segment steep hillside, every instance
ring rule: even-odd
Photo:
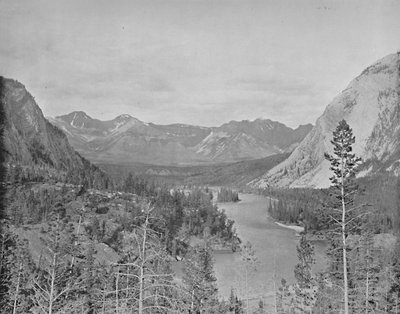
[[[5,161],[9,168],[13,169],[17,166],[25,170],[26,176],[32,170],[53,171],[61,173],[68,174],[69,179],[77,178],[93,175],[97,172],[97,176],[106,177],[103,173],[74,151],[64,133],[45,119],[41,110],[36,103],[34,98],[26,89],[24,85],[14,80],[0,77],[0,83],[2,87],[1,96],[1,103],[5,118],[4,125],[4,135]]]
[[[332,146],[330,142],[334,130],[339,120],[345,119],[352,128],[356,139],[354,150],[356,154],[362,157],[365,162],[364,170],[360,175],[365,175],[380,170],[392,171],[398,175],[400,171],[400,52],[385,57],[366,69],[356,78],[328,105],[324,113],[317,121],[315,126],[286,161],[267,172],[261,179],[253,181],[252,185],[259,187],[264,187],[269,185],[297,187],[325,187],[329,185],[329,165],[323,156],[324,152],[332,152]]]
[[[289,156],[289,153],[279,154],[273,155],[259,159],[242,161],[229,164],[217,165],[206,167],[202,170],[185,178],[184,184],[219,186],[225,186],[239,188],[245,188],[248,182],[258,177],[263,173],[267,171],[283,161]]]
[[[128,115],[122,115],[110,121],[101,121],[90,117],[83,112],[75,112],[49,120],[66,133],[72,145],[83,155],[93,161],[100,163],[125,163],[138,162],[163,165],[188,165],[209,163],[230,162],[251,159],[263,158],[272,155],[292,151],[311,129],[311,125],[301,126],[294,130],[280,123],[269,120],[242,121],[238,122],[232,121],[219,127],[212,128],[181,124],[161,125],[143,122]]]

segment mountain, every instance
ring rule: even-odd
[[[103,178],[104,174],[96,167],[92,165],[75,151],[69,143],[67,138],[64,133],[45,119],[41,110],[36,103],[34,98],[26,89],[24,85],[17,81],[1,77],[0,76],[1,104],[4,115],[3,135],[5,155],[5,162],[11,170],[18,165],[25,173],[42,171],[47,172],[68,173],[71,180],[75,175],[76,178],[96,173]]]
[[[152,123],[146,123],[127,115],[122,115],[112,120],[102,121],[92,118],[83,112],[72,112],[72,113],[54,118],[49,118],[50,121],[64,131],[73,146],[84,156],[93,161],[100,163],[125,163],[138,162],[165,165],[184,165],[208,163],[229,162],[251,159],[262,158],[272,155],[292,151],[311,129],[311,125],[301,126],[294,130],[281,123],[268,120],[258,119],[254,121],[229,122],[219,127],[205,127],[182,124],[159,125]]]
[[[324,152],[332,153],[332,133],[341,119],[345,119],[353,130],[356,140],[353,149],[357,155],[363,158],[364,164],[360,176],[366,175],[379,171],[391,171],[398,175],[400,174],[400,53],[389,55],[367,68],[356,78],[336,97],[332,101],[318,120],[315,126],[294,151],[289,158],[269,171],[259,179],[255,180],[250,184],[261,188],[269,185],[291,187],[326,187],[330,184],[329,179],[330,175],[329,164],[324,158]]]
[[[110,162],[114,163],[135,162],[145,162],[157,164],[163,164],[184,163],[189,160],[202,162],[204,160],[200,158],[188,148],[193,143],[197,144],[209,131],[204,128],[179,124],[164,126],[160,126],[143,122],[128,115],[121,115],[112,120],[106,121],[102,121],[91,118],[82,112],[74,112],[67,115],[57,117],[49,120],[65,132],[73,146],[84,156],[91,160],[98,162]]]
[[[261,158],[272,155],[292,151],[311,129],[312,125],[299,126],[295,131],[281,123],[268,120],[258,119],[254,121],[232,121],[217,128],[213,128],[209,135],[200,143],[195,148],[197,153],[216,161],[231,161]]]

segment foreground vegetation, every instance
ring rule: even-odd
[[[1,277],[0,288],[2,313],[129,313],[133,312],[144,313],[199,313],[204,310],[210,313],[226,313],[230,304],[219,301],[213,270],[212,250],[214,246],[225,247],[235,250],[239,243],[233,227],[234,223],[212,203],[212,192],[201,189],[193,189],[189,191],[171,190],[165,187],[158,187],[153,184],[129,174],[123,182],[117,183],[120,191],[92,189],[85,180],[83,185],[38,180],[34,182],[19,174],[18,181],[10,182],[7,187],[7,216],[2,222],[3,230],[1,236]],[[174,261],[183,259],[184,277],[179,279],[173,274],[171,266]]]

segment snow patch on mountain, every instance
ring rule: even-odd
[[[220,140],[223,139],[231,137],[228,133],[224,132],[216,132],[212,131],[195,149],[196,149],[196,153],[203,154],[211,154],[212,150],[214,149],[218,151],[221,151],[221,145],[225,144]]]

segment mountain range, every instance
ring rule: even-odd
[[[159,125],[152,123],[146,123],[126,114],[121,115],[112,120],[102,121],[93,118],[80,110],[69,114],[48,119],[66,134],[71,144],[77,151],[90,160],[99,163],[122,163],[143,162],[148,164],[169,165],[186,165],[231,162],[261,158],[273,155],[292,151],[301,141],[311,129],[312,125],[302,125],[295,129],[288,127],[281,123],[269,120],[258,119],[253,121],[232,121],[217,127],[205,127],[182,124]]]
[[[363,159],[364,163],[358,176],[363,176],[380,171],[389,171],[400,176],[400,52],[385,57],[367,68],[346,87],[326,108],[323,114],[317,119],[316,124],[300,144],[286,160],[270,170],[260,178],[253,181],[250,185],[261,188],[268,186],[295,187],[328,187],[331,174],[328,161],[324,159],[324,152],[332,153],[333,147],[331,143],[333,131],[340,120],[345,119],[353,130],[356,141],[353,147],[354,152]]]

